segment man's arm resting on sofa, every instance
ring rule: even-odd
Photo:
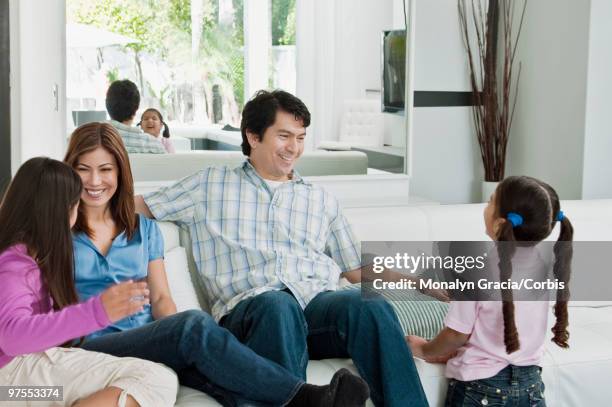
[[[143,196],[141,195],[136,195],[134,198],[136,212],[141,214],[151,219],[155,219],[155,217],[145,202]]]
[[[408,279],[416,281],[417,278],[410,276],[405,275],[389,269],[385,269],[382,273],[375,273],[377,277],[385,281],[400,281],[404,279]],[[345,278],[351,283],[358,283],[362,281],[362,267],[342,273],[341,277]],[[367,275],[373,276],[373,272],[370,265],[370,269],[366,271]]]
[[[345,278],[352,284],[361,282],[361,268],[358,268],[353,270],[342,273],[341,272],[341,277]]]

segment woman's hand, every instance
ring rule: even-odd
[[[149,292],[146,282],[134,282],[130,279],[129,281],[117,284],[105,290],[101,295],[101,301],[108,317],[111,322],[115,322],[135,313],[143,310],[144,305],[149,304]]]

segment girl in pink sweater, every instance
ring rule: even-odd
[[[154,108],[149,108],[143,112],[140,122],[137,125],[141,127],[144,132],[160,140],[168,153],[175,153],[175,149],[170,139],[170,134],[169,127],[158,110]],[[163,126],[163,132],[161,131]]]
[[[80,178],[68,165],[52,159],[40,157],[28,160],[17,172],[0,204],[0,300],[0,386],[59,386],[47,392],[36,391],[34,401],[44,396],[48,402],[54,401],[64,405],[117,405],[121,406],[156,405],[173,405],[176,397],[177,379],[173,372],[161,365],[133,358],[120,358],[69,347],[74,341],[138,311],[148,302],[148,290],[145,283],[126,282],[112,287],[83,303],[79,303],[73,279],[73,254],[70,228],[76,221],[82,186]],[[9,391],[9,397],[16,401],[21,392]]]
[[[433,362],[447,359],[446,376],[450,379],[446,399],[446,406],[484,406],[503,405],[544,407],[545,403],[540,363],[544,350],[549,310],[548,297],[535,301],[513,301],[513,290],[507,289],[501,291],[501,301],[452,301],[445,322],[446,326],[436,338],[428,342],[419,337],[409,336],[408,340],[414,356]],[[566,287],[558,290],[555,308],[556,323],[552,329],[554,343],[563,348],[568,348],[568,285],[572,253],[573,226],[561,210],[558,195],[551,186],[532,177],[507,177],[497,188],[484,211],[486,233],[497,242],[497,253],[491,253],[495,259],[491,263],[499,267],[499,281],[518,281],[522,278],[536,277],[540,270],[548,270],[548,263],[534,244],[545,239],[559,221],[560,234],[554,249],[555,260],[553,268],[554,277]]]

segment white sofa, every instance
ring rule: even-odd
[[[135,182],[152,181],[173,181],[194,173],[208,166],[217,165],[223,165],[236,166],[241,164],[245,158],[241,151],[205,150],[197,150],[186,152],[178,152],[174,154],[129,154],[132,172]],[[296,170],[303,176],[338,175],[367,175],[368,159],[366,154],[358,151],[327,151],[317,150],[304,152],[296,166]]]
[[[546,388],[545,394],[548,406],[599,406],[612,405],[612,388],[609,383],[612,378],[612,303],[602,303],[590,306],[575,304],[570,308],[570,350],[564,350],[547,341],[543,375]],[[486,239],[482,217],[483,204],[456,205],[356,208],[345,209],[345,213],[359,238],[363,240],[393,241],[406,240],[419,241],[442,240],[479,240]],[[195,275],[193,264],[189,259],[189,238],[171,223],[161,223],[166,245],[166,260],[171,288],[180,310],[205,306],[205,299],[198,290]],[[608,240],[612,229],[612,200],[596,200],[592,201],[564,201],[561,207],[574,224],[576,240]],[[426,393],[431,406],[443,406],[447,382],[444,377],[443,366],[415,360]],[[308,366],[308,382],[326,384],[337,369],[345,367],[355,371],[351,361],[344,359],[331,359],[320,361],[311,361]],[[176,405],[181,407],[214,406],[219,405],[207,395],[185,387],[181,387]],[[551,236],[556,239],[557,231]]]

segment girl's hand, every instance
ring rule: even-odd
[[[447,291],[442,289],[425,289],[421,291],[421,292],[426,295],[436,299],[443,302],[450,302],[450,297]]]
[[[430,342],[418,336],[410,335],[406,336],[406,340],[414,356],[422,359],[429,363],[446,363],[450,359],[457,355],[457,351],[452,352],[444,355],[434,357],[425,355],[424,346]]]
[[[102,303],[108,317],[111,322],[115,322],[142,310],[145,304],[149,304],[149,292],[146,282],[134,282],[130,279],[129,281],[117,284],[107,289],[102,293],[101,298]]]
[[[430,357],[425,359],[428,363],[435,363],[446,364],[446,362],[450,359],[451,359],[457,355],[457,351],[441,356],[434,357]]]
[[[410,348],[414,357],[419,357],[417,358],[425,359],[423,348],[424,345],[428,343],[428,341],[421,337],[413,335],[405,336],[406,341]]]

